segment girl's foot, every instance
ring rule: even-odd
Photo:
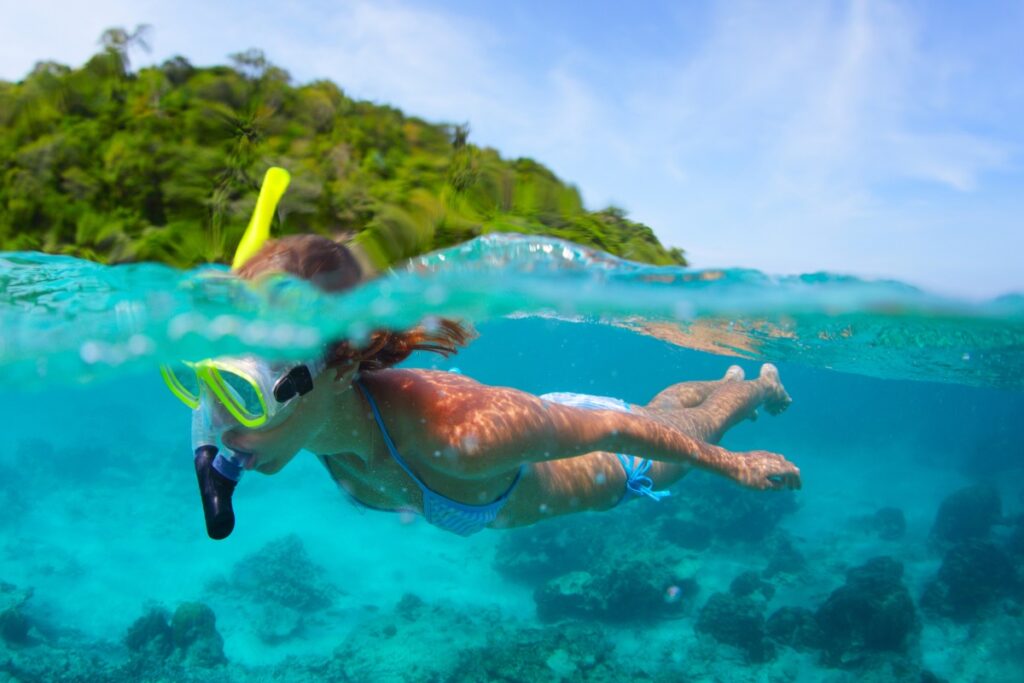
[[[766,410],[772,415],[776,415],[784,411],[791,404],[792,400],[782,385],[777,368],[769,362],[761,366],[759,381],[765,386],[765,397],[763,403]]]
[[[727,370],[722,380],[731,381],[741,381],[745,378],[745,374],[742,368],[737,365],[731,365]]]

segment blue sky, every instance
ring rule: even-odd
[[[664,243],[684,247],[697,267],[744,266],[779,274],[823,270],[901,279],[936,291],[974,298],[1024,289],[1024,4],[997,2],[635,2],[631,3],[338,1],[160,3],[143,0],[97,0],[87,3],[0,0],[5,20],[0,27],[0,78],[17,80],[43,57],[77,65],[96,49],[96,39],[106,26],[151,23],[153,53],[135,55],[140,64],[181,53],[197,64],[224,63],[229,53],[257,45],[299,81],[331,78],[353,96],[389,103],[431,120],[471,123],[471,139],[513,156],[534,156],[581,189],[590,208],[614,203],[653,228]]]

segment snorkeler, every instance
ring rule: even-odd
[[[754,416],[758,406],[775,415],[791,403],[773,366],[765,364],[756,380],[746,381],[740,368],[733,365],[721,380],[672,384],[642,407],[613,398],[562,393],[537,396],[510,388],[488,386],[451,372],[393,368],[417,349],[450,355],[468,342],[472,334],[455,321],[441,319],[405,331],[375,330],[363,344],[340,340],[306,362],[268,362],[252,356],[213,359],[181,368],[163,368],[170,389],[193,408],[193,450],[209,536],[224,539],[235,526],[230,497],[243,469],[275,474],[302,450],[314,452],[338,485],[364,507],[390,511],[415,511],[436,526],[464,536],[489,528],[513,528],[571,512],[609,509],[632,497],[662,498],[667,488],[694,468],[710,471],[754,489],[795,489],[801,486],[799,469],[780,455],[764,451],[734,453],[715,445],[733,425]],[[311,281],[324,291],[343,292],[364,279],[357,259],[347,247],[320,236],[300,235],[267,242],[234,272],[247,281],[284,273]]]

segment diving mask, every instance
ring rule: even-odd
[[[323,359],[297,364],[292,361],[269,362],[254,356],[244,356],[214,358],[193,363],[189,362],[161,366],[161,374],[172,393],[193,410],[200,409],[203,387],[207,389],[238,423],[248,428],[262,427],[286,410],[296,398],[312,391],[314,378],[326,365]]]

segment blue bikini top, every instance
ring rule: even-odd
[[[526,465],[520,467],[513,481],[507,490],[491,503],[480,505],[467,504],[455,501],[430,489],[413,471],[399,453],[388,431],[375,401],[367,387],[358,379],[355,383],[371,407],[372,412],[390,454],[402,469],[408,474],[421,490],[423,502],[423,516],[427,522],[442,529],[464,536],[468,536],[480,531],[495,519],[507,502],[508,498],[520,480]]]

